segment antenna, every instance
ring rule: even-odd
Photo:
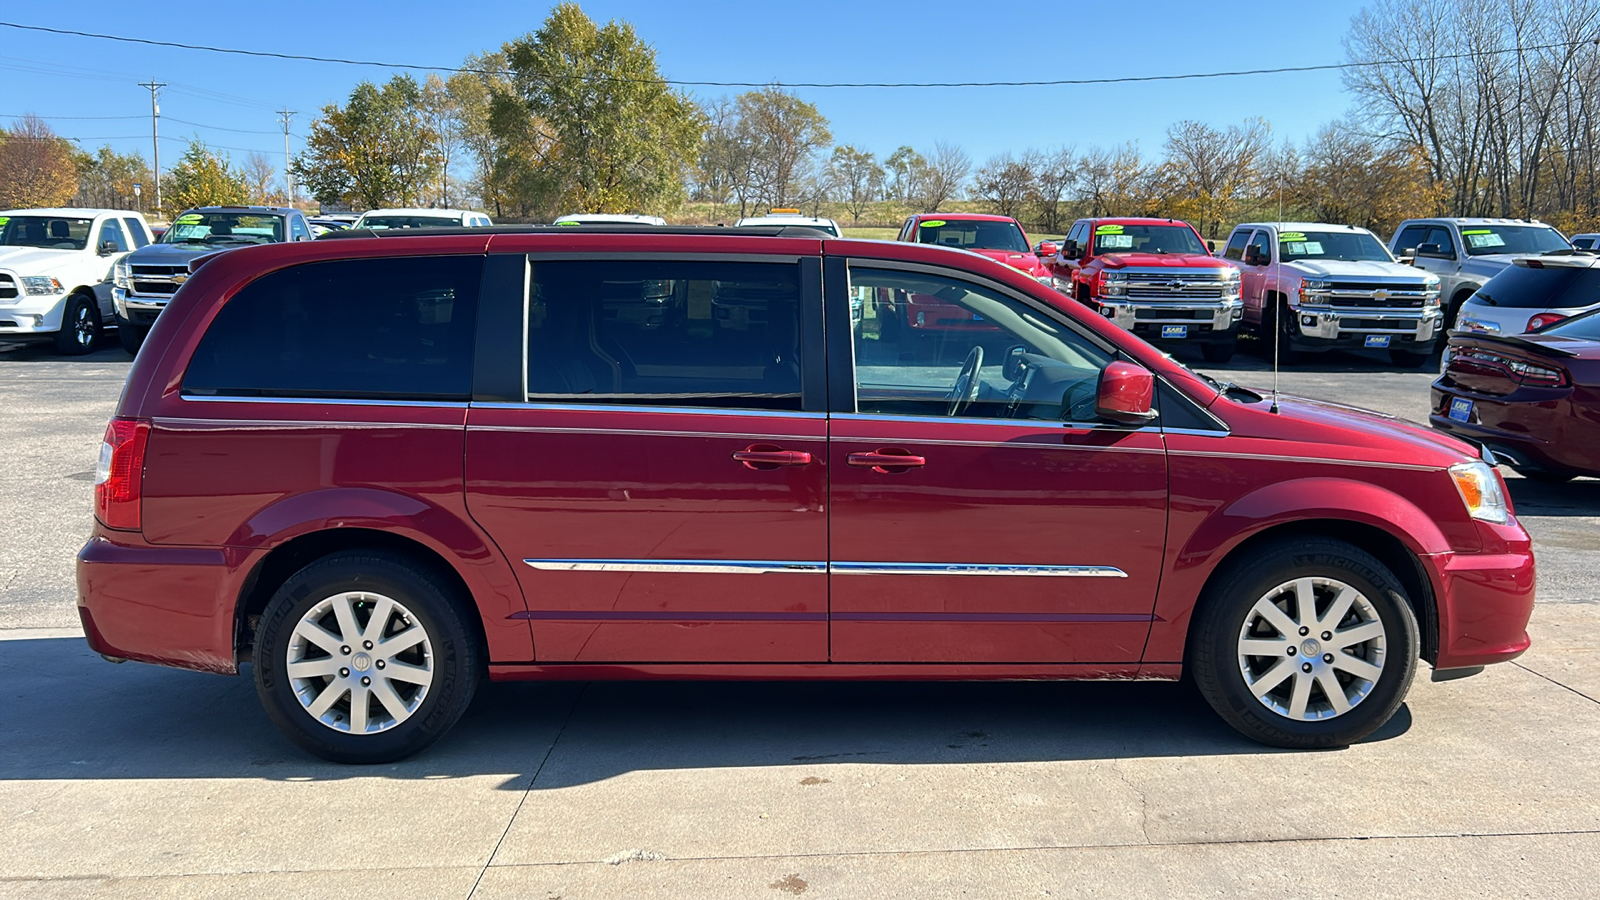
[[[153,178],[155,186],[155,201],[154,214],[159,217],[162,209],[158,130],[159,108],[157,101],[157,97],[159,90],[167,86],[166,83],[158,83],[153,76],[150,82],[138,84],[151,92],[151,97],[153,169]]]
[[[1269,265],[1274,265],[1273,274],[1273,292],[1275,307],[1275,313],[1273,320],[1275,331],[1272,337],[1273,357],[1273,377],[1272,400],[1269,412],[1276,415],[1279,411],[1279,395],[1280,343],[1283,331],[1282,310],[1286,305],[1281,297],[1281,272],[1272,260],[1278,236],[1274,233],[1269,238],[1267,249],[1269,256]],[[1278,215],[1272,231],[1276,232],[1283,222],[1283,166],[1279,164],[1277,173]]]

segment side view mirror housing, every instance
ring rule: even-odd
[[[113,255],[121,251],[114,241],[108,240],[100,243],[97,250],[98,255],[103,256]]]
[[[1269,265],[1271,261],[1270,255],[1260,253],[1254,246],[1246,249],[1245,257],[1245,261],[1247,265],[1259,267]]]
[[[1148,370],[1136,364],[1123,361],[1113,361],[1101,372],[1096,397],[1096,414],[1102,418],[1121,424],[1138,425],[1155,419],[1157,414],[1153,409],[1155,376]]]
[[[1439,244],[1433,243],[1419,245],[1415,251],[1414,256],[1418,258],[1433,258],[1451,260],[1456,259],[1456,254],[1452,251],[1444,251]]]
[[[1048,241],[1041,241],[1037,246],[1035,250],[1035,255],[1041,257],[1050,257],[1055,255],[1060,250],[1059,245],[1054,242]]]
[[[1073,260],[1079,259],[1082,255],[1081,250],[1076,240],[1068,239],[1061,246],[1060,251],[1063,258]]]

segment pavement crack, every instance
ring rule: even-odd
[[[581,701],[593,682],[585,682],[575,697],[564,718],[561,725],[524,789],[522,795],[490,853],[467,895],[467,900],[474,896],[488,869],[494,864],[494,860],[531,793],[533,787],[566,731]]]
[[[1118,760],[1112,760],[1109,766],[1112,772],[1138,797],[1140,818],[1140,833],[1145,845],[1152,845],[1148,830],[1148,798],[1144,790],[1137,785],[1120,766]]]
[[[1512,665],[1577,695],[1593,703],[1600,704],[1600,700],[1525,665],[1513,660]]]

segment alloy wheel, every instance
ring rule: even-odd
[[[1240,631],[1237,646],[1238,661],[1248,692],[1274,713],[1296,721],[1317,721],[1344,715],[1365,700],[1382,676],[1387,648],[1386,630],[1371,601],[1357,589],[1335,578],[1305,577],[1282,583],[1266,592],[1251,608]]]
[[[333,595],[312,606],[295,625],[286,653],[286,673],[295,696],[308,714],[329,728],[358,735],[383,732],[406,721],[420,707],[435,679],[434,655],[430,638],[417,617],[401,603],[383,594],[351,591]]]
[[[95,331],[92,313],[87,305],[80,304],[76,309],[72,326],[77,343],[81,346],[86,348],[91,347],[94,341]]]

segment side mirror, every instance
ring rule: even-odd
[[[1261,253],[1255,246],[1247,248],[1245,255],[1245,261],[1247,265],[1257,267],[1269,265],[1271,261],[1270,255]]]
[[[1054,242],[1048,241],[1041,241],[1037,246],[1034,252],[1036,256],[1043,257],[1053,257],[1059,250],[1059,245]]]
[[[1081,249],[1076,240],[1069,239],[1062,243],[1060,251],[1064,259],[1075,260],[1082,257]]]
[[[1096,397],[1096,414],[1104,419],[1123,424],[1137,425],[1153,420],[1157,415],[1153,408],[1155,378],[1150,371],[1136,364],[1122,361],[1113,361],[1101,372]]]
[[[1452,251],[1444,251],[1438,243],[1427,243],[1417,247],[1415,251],[1415,257],[1435,258],[1439,259],[1454,260],[1457,255]]]
[[[106,256],[115,254],[121,252],[115,241],[107,240],[100,243],[97,251],[99,256]]]

